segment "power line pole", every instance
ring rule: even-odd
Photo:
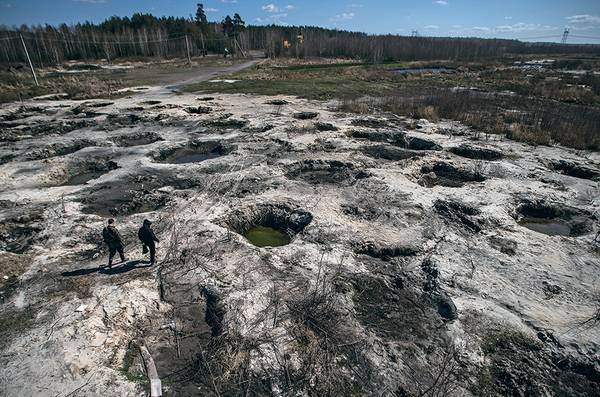
[[[187,34],[185,37],[186,48],[187,50],[188,63],[191,65],[191,61],[190,48]]]
[[[564,30],[561,43],[564,44],[568,43],[567,42],[567,40],[569,33],[570,33],[569,28],[565,28],[565,30]]]
[[[34,68],[32,63],[26,46],[23,38],[22,34],[19,34],[20,36],[21,41],[31,70],[36,86],[39,86],[39,84]]]

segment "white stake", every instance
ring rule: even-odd
[[[30,66],[31,70],[36,86],[40,86],[39,85],[35,71],[29,55],[28,52],[27,48],[24,41],[22,34],[20,34],[21,41],[28,61]]]

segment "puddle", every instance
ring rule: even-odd
[[[229,228],[243,236],[256,246],[261,247],[273,247],[286,245],[290,243],[293,237],[302,232],[306,226],[310,224],[312,220],[312,215],[306,211],[281,203],[275,203],[273,204],[262,204],[241,209],[234,210],[225,221],[225,226]]]
[[[289,244],[291,240],[288,235],[280,231],[270,227],[262,226],[255,226],[247,231],[244,235],[252,244],[258,247],[276,247],[283,246]]]
[[[517,222],[522,226],[534,231],[551,236],[570,236],[571,232],[571,227],[567,223],[555,220],[551,220],[542,218],[525,218]]]
[[[515,218],[518,224],[536,232],[552,236],[561,236],[578,237],[592,232],[595,219],[592,215],[582,210],[564,205],[558,204],[549,204],[543,201],[530,201],[526,200],[519,205],[516,210]]]
[[[457,70],[443,67],[433,67],[431,68],[407,68],[397,69],[393,72],[403,75],[426,74],[454,73]]]

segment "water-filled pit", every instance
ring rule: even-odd
[[[271,227],[265,226],[255,226],[248,230],[243,236],[254,245],[260,247],[277,247],[286,245],[291,242],[291,238],[285,233]]]
[[[516,210],[515,218],[518,224],[526,228],[542,234],[553,236],[564,236],[577,237],[591,232],[593,221],[592,216],[578,209],[562,205],[554,205],[548,204],[542,201],[525,201],[518,206]]]
[[[225,222],[226,226],[243,236],[252,244],[259,247],[278,247],[290,244],[295,236],[303,231],[308,224],[312,221],[312,215],[305,211],[280,202],[275,204],[262,204],[243,209],[235,210]]]

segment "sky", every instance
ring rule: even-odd
[[[549,41],[560,42],[565,28],[570,30],[569,43],[589,43],[600,44],[600,0],[364,0],[166,0],[0,0],[0,24],[15,26],[23,24],[69,24],[86,21],[99,22],[113,15],[128,16],[136,12],[186,17],[194,14],[197,2],[203,2],[209,21],[220,21],[226,15],[238,12],[247,23],[256,25],[269,24],[310,25],[379,34],[391,34],[410,35],[417,31],[419,36],[437,36],[507,38],[531,41]]]

